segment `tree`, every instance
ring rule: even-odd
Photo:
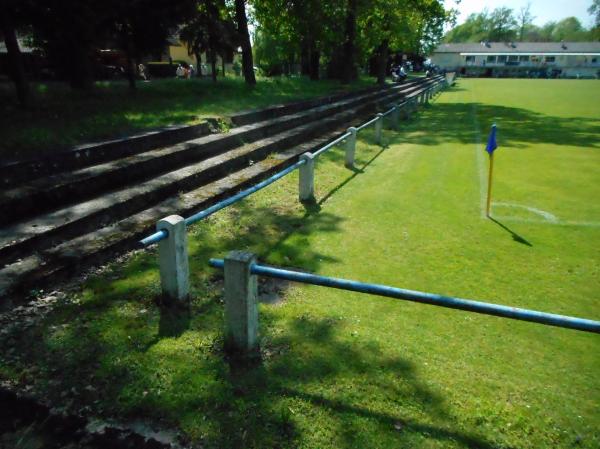
[[[0,10],[0,33],[4,40],[6,45],[9,64],[9,73],[15,85],[18,100],[22,106],[28,105],[30,94],[29,86],[17,37],[16,29],[23,24],[25,13],[23,7],[24,3],[19,3],[15,1],[5,2],[3,6]]]
[[[104,0],[103,4],[109,15],[107,21],[111,24],[108,39],[114,38],[118,47],[125,53],[127,61],[126,74],[131,88],[135,88],[135,66],[139,59],[146,54],[157,53],[164,47],[165,43],[171,32],[183,18],[192,14],[195,4],[194,0],[179,0],[175,2],[163,0]]]
[[[328,76],[341,78],[344,61],[342,56],[344,40],[344,27],[348,0],[332,0],[324,2],[320,0],[254,0],[253,4],[256,17],[259,23],[259,27],[263,36],[284,43],[286,47],[284,52],[292,59],[297,54],[300,61],[302,74],[307,75],[314,80],[320,79],[320,63],[330,61],[329,68],[335,67],[335,71],[328,72]]]
[[[589,14],[590,14],[595,17],[594,18],[594,26],[596,27],[600,27],[600,0],[593,0],[591,5],[588,9]]]
[[[594,26],[590,33],[590,38],[596,40],[600,40],[600,0],[593,0],[592,5],[588,8],[588,12],[594,17]]]
[[[515,40],[517,32],[517,22],[514,17],[512,9],[503,7],[494,9],[491,13],[485,10],[481,13],[475,14],[471,14],[464,23],[452,29],[446,36],[444,40],[447,42],[470,42],[493,41],[502,41],[506,42]]]
[[[235,0],[235,15],[237,24],[237,28],[240,39],[242,51],[242,66],[245,82],[249,85],[256,85],[256,80],[254,70],[252,51],[248,28],[248,24],[245,7],[245,0]]]
[[[414,0],[410,1],[402,0],[371,0],[368,7],[362,12],[360,21],[361,39],[366,53],[376,55],[376,65],[377,83],[384,84],[387,72],[389,49],[401,49],[406,52],[422,53],[438,43],[442,36],[443,25],[451,16],[444,8],[442,2],[435,0]]]
[[[531,25],[535,17],[532,14],[530,10],[531,8],[531,3],[528,3],[525,7],[521,7],[519,11],[517,19],[518,19],[519,29],[519,41],[523,41],[527,27]]]
[[[552,32],[552,41],[582,41],[588,39],[588,33],[579,20],[575,17],[568,17],[556,23]]]
[[[229,12],[223,0],[201,0],[196,3],[194,12],[180,31],[180,39],[186,43],[190,55],[195,55],[197,62],[201,61],[200,54],[206,51],[212,68],[212,76],[213,82],[217,82],[216,55],[220,54],[224,64],[227,55],[233,53],[239,44],[240,40]]]
[[[447,33],[444,39],[445,41],[450,43],[471,42],[480,42],[488,39],[489,31],[489,12],[485,10],[481,13],[473,14],[469,15],[464,23],[455,27]]]
[[[44,0],[35,0],[32,5],[31,16],[34,44],[43,50],[46,56],[54,66],[58,73],[67,79],[73,88],[88,89],[93,85],[93,67],[95,48],[98,42],[106,38],[106,31],[110,28],[111,22],[110,18],[111,14],[108,8],[104,8],[102,3],[94,0],[64,0],[60,1]]]
[[[513,14],[513,9],[502,7],[493,10],[489,17],[489,27],[487,39],[488,41],[505,42],[514,41],[516,37],[517,22]]]

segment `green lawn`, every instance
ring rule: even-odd
[[[221,257],[233,249],[253,250],[264,262],[336,276],[600,320],[600,232],[599,125],[600,84],[592,81],[467,79],[459,81],[395,134],[386,130],[383,150],[373,144],[372,130],[360,134],[356,172],[345,170],[341,148],[324,155],[317,165],[317,204],[306,208],[297,203],[296,174],[191,228],[190,242],[194,298],[189,311],[162,310],[153,302],[159,292],[155,252],[141,253],[89,280],[72,299],[30,330],[17,332],[0,343],[1,353],[17,348],[0,367],[0,376],[30,384],[40,394],[102,416],[115,416],[123,420],[145,417],[167,427],[177,427],[199,446],[221,448],[597,448],[600,444],[600,338],[596,335],[306,285],[279,285],[281,302],[261,305],[262,363],[244,367],[229,362],[222,352],[222,273],[207,268],[208,257]],[[492,121],[498,124],[493,222],[482,216],[486,168],[483,146]]]
[[[343,86],[337,81],[325,80],[314,82],[304,78],[260,78],[255,88],[247,87],[241,77],[230,77],[214,83],[206,79],[183,80],[173,79],[157,79],[147,83],[139,82],[136,92],[131,92],[125,82],[98,82],[92,92],[78,92],[61,83],[32,84],[33,98],[31,108],[23,109],[16,104],[11,84],[0,85],[0,155],[10,158],[30,157],[87,142],[115,137],[173,124],[189,124],[198,123],[209,117],[222,117],[241,110],[260,108],[269,105],[324,95],[333,92],[364,87],[373,85],[373,79],[364,78],[353,83],[349,86]]]

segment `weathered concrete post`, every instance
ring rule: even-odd
[[[394,106],[393,110],[391,113],[391,128],[397,131],[399,130],[400,110],[399,105],[396,103]]]
[[[304,160],[305,162],[299,169],[299,202],[305,202],[314,200],[314,173],[315,159],[313,153],[307,152],[300,156],[300,160]]]
[[[172,215],[157,221],[156,230],[166,230],[168,233],[168,237],[160,241],[158,248],[161,285],[163,294],[167,299],[179,302],[184,301],[188,298],[189,292],[189,273],[186,226],[183,217],[176,215]]]
[[[351,127],[346,130],[352,134],[346,139],[345,162],[345,166],[348,168],[352,168],[354,165],[354,161],[356,146],[356,140],[357,130],[355,127]]]
[[[225,311],[226,343],[227,349],[243,354],[249,354],[255,352],[258,348],[258,309],[257,298],[258,294],[257,281],[257,276],[251,274],[251,267],[255,260],[255,256],[251,253],[240,251],[231,251],[224,260]]]
[[[383,115],[382,113],[378,113],[377,115],[376,113],[377,119],[375,122],[375,133],[376,143],[381,146],[382,140]]]

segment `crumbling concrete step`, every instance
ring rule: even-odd
[[[20,222],[0,230],[0,261],[6,263],[28,251],[44,249],[60,241],[80,235],[93,229],[136,212],[179,192],[190,190],[249,164],[265,157],[272,151],[297,144],[350,120],[357,115],[373,109],[373,103],[363,103],[357,108],[351,109],[293,129],[222,154],[128,187],[108,193],[93,199],[38,216],[25,222]],[[391,91],[386,98],[390,100],[398,96],[396,91]]]
[[[270,158],[260,161],[192,191],[169,198],[151,207],[118,221],[112,223],[94,231],[57,245],[37,252],[0,269],[0,298],[4,298],[0,305],[0,309],[10,307],[11,301],[23,298],[14,295],[34,286],[43,285],[48,282],[54,283],[87,267],[107,261],[116,254],[136,248],[139,240],[148,233],[155,230],[155,223],[161,218],[176,213],[185,216],[203,209],[252,185],[295,162],[300,154],[313,150],[334,139],[345,127],[341,127],[336,130],[281,152],[275,153]]]
[[[142,133],[102,142],[80,145],[67,150],[53,152],[47,156],[33,159],[2,162],[0,166],[0,182],[6,187],[12,186],[44,176],[92,165],[146,151],[150,149],[204,136],[216,131],[218,122],[214,119],[207,119],[207,121],[196,125],[174,125]]]
[[[285,129],[330,115],[335,112],[377,99],[386,98],[392,93],[408,92],[418,87],[421,83],[412,83],[404,86],[395,86],[391,89],[378,90],[364,95],[354,96],[337,102],[319,106],[293,114],[240,127],[225,135],[211,135],[169,147],[153,150],[68,173],[63,173],[48,177],[34,180],[17,187],[0,192],[0,225],[11,223],[66,205],[82,201],[108,189],[139,181],[223,152],[241,144]]]
[[[236,126],[240,126],[255,122],[277,117],[283,115],[293,113],[325,104],[347,99],[356,96],[366,94],[393,88],[393,85],[387,85],[383,87],[379,86],[374,86],[356,91],[340,93],[297,102],[273,105],[265,109],[241,111],[234,114],[229,117],[232,123]],[[420,79],[416,82],[422,82]]]
[[[80,145],[66,150],[57,151],[40,158],[9,161],[0,161],[0,182],[6,186],[13,186],[26,181],[70,170],[74,170],[157,148],[197,138],[218,131],[218,119],[208,118],[206,122],[195,125],[173,125],[145,132],[106,141]],[[231,118],[232,123],[236,126],[244,125],[274,117],[291,113],[304,109],[376,91],[382,87],[372,87],[313,99],[280,105],[258,110],[246,111],[234,114]]]

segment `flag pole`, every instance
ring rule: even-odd
[[[488,184],[487,195],[486,216],[490,217],[491,195],[492,186],[493,170],[494,153],[493,152],[489,154],[489,163]]]
[[[486,211],[486,215],[489,219],[490,216],[491,198],[493,171],[494,151],[497,149],[496,136],[496,124],[493,124],[490,133],[486,147],[486,150],[489,156],[489,163],[488,186],[487,194]]]

